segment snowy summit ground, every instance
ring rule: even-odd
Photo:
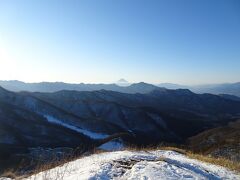
[[[235,172],[229,170],[222,167],[206,163],[193,159],[191,159],[182,154],[172,151],[159,150],[155,151],[137,151],[139,152],[131,151],[119,151],[96,154],[76,160],[55,168],[35,175],[28,178],[28,180],[56,179],[73,180],[97,179],[101,180],[114,179],[162,179],[160,180],[169,179],[209,179],[213,180],[228,179],[240,179],[240,175]]]

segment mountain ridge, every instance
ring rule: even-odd
[[[73,84],[61,82],[50,82],[30,83],[26,83],[19,81],[0,81],[0,86],[1,86],[8,90],[17,92],[21,91],[38,92],[55,92],[63,90],[67,90],[86,91],[95,91],[104,89],[105,90],[109,90],[126,93],[145,93],[149,92],[154,89],[159,87],[155,86],[151,84],[143,83],[143,82],[131,84],[127,86],[120,86],[116,84],[87,84],[81,83],[77,84]]]
[[[121,133],[130,134],[130,136],[124,137],[115,142],[110,143],[111,149],[115,146],[123,147],[126,145],[145,146],[164,142],[181,144],[185,142],[188,138],[205,130],[223,125],[240,118],[240,102],[224,98],[220,96],[208,94],[196,94],[187,89],[170,90],[163,88],[156,88],[146,94],[136,93],[125,93],[105,90],[91,91],[75,91],[64,90],[51,93],[31,92],[12,92],[0,87],[0,165],[7,162],[1,158],[11,158],[16,157],[17,153],[21,151],[21,156],[28,158],[33,158],[31,154],[38,150],[40,146],[47,155],[50,147],[64,153],[66,148],[72,151],[78,147],[81,149],[79,154],[92,148],[98,142],[112,134],[117,134]],[[145,83],[133,85],[133,88],[144,85]]]
[[[102,84],[104,83],[96,84],[87,84],[81,83],[75,84],[60,82],[50,82],[30,83],[26,83],[16,80],[11,81],[0,81],[0,85],[6,89],[17,92],[21,91],[40,92],[54,92],[62,90],[66,90],[87,91],[95,91],[103,89],[125,93],[133,93],[131,94],[140,93],[148,93],[153,90],[158,88],[177,89],[189,89],[196,93],[201,93],[221,94],[225,94],[234,95],[240,97],[240,82],[232,83],[216,84],[202,85],[188,86],[169,83],[163,83],[155,85],[142,82],[130,84],[128,83],[123,85],[117,83],[109,84]]]

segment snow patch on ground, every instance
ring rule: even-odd
[[[83,134],[93,139],[102,139],[108,137],[109,135],[99,133],[91,132],[91,131],[80,128],[66,123],[65,122],[54,117],[49,115],[43,115],[48,121],[48,122],[60,125],[75,131]],[[124,145],[120,142],[116,141],[111,141],[109,142],[104,144],[99,147],[101,149],[109,151],[115,150],[119,150],[123,149]]]
[[[114,151],[112,150],[116,151],[114,150],[120,150],[124,148],[124,147],[123,143],[116,141],[111,141],[109,142],[104,144],[99,147],[101,149],[109,151]]]
[[[67,163],[62,166],[49,170],[27,178],[27,180],[36,180],[61,178],[67,180],[78,180],[93,179],[91,180],[99,179],[103,180],[112,179],[128,179],[132,180],[145,179],[159,179],[163,180],[172,179],[209,179],[213,180],[228,179],[234,180],[240,179],[240,175],[237,175],[236,173],[222,167],[203,162],[189,158],[184,155],[171,151],[165,151],[160,150],[156,151],[148,151],[150,152],[142,151],[134,152],[128,151],[106,152],[107,153],[96,154],[86,157]]]
[[[48,122],[56,124],[63,126],[67,128],[83,134],[90,137],[90,138],[95,139],[102,139],[108,137],[109,135],[98,133],[92,132],[88,130],[83,129],[69,124],[52,116],[48,115],[43,115],[48,121]]]

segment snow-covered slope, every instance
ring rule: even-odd
[[[92,132],[81,128],[79,128],[77,127],[64,122],[64,121],[58,119],[52,116],[48,115],[44,115],[44,116],[47,120],[48,122],[56,124],[63,126],[67,128],[83,134],[93,139],[101,139],[105,138],[110,135],[108,135],[99,133]]]
[[[107,137],[110,135],[98,133],[90,131],[85,129],[79,128],[75,126],[65,123],[65,122],[54,117],[49,115],[44,115],[48,122],[56,124],[63,126],[67,128],[83,134],[93,139],[102,139]],[[119,150],[123,149],[124,146],[122,142],[118,140],[116,140],[104,144],[99,147],[99,149],[108,150],[108,151],[113,150]]]
[[[107,179],[162,179],[160,180],[169,179],[209,179],[213,180],[228,179],[240,179],[240,175],[222,167],[206,163],[186,157],[187,156],[171,151],[165,151],[159,150],[157,151],[152,151],[148,152],[144,151],[137,152],[125,151],[109,152],[98,154],[96,154],[76,160],[50,170],[35,175],[28,178],[28,180],[57,179],[73,180],[96,179],[106,180]]]

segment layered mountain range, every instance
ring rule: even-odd
[[[125,93],[147,93],[153,90],[158,88],[158,87],[151,84],[144,83],[144,82],[132,84],[130,85],[126,83],[124,83],[124,86],[121,86],[125,81],[121,80],[117,82],[115,83],[117,84],[86,84],[82,83],[78,84],[73,84],[61,82],[49,82],[31,83],[27,83],[19,81],[13,80],[15,81],[0,81],[0,86],[8,90],[17,92],[21,91],[38,92],[54,92],[64,90],[88,91],[92,91],[103,90],[101,89],[107,90]]]
[[[236,96],[240,97],[240,82],[235,82],[237,83],[231,83],[215,84],[199,85],[195,85],[191,86],[183,85],[168,83],[162,83],[157,85],[160,87],[164,87],[170,89],[177,89],[182,88],[189,89],[194,92],[197,93],[203,93],[220,94],[227,94]]]
[[[218,95],[219,94],[225,94],[232,95],[240,97],[240,82],[234,83],[215,84],[190,86],[168,83],[163,83],[155,85],[144,83],[145,82],[131,84],[124,79],[121,79],[115,83],[111,84],[86,84],[82,83],[78,84],[72,84],[60,82],[49,82],[31,83],[27,83],[19,81],[0,81],[0,86],[11,91],[19,91],[42,92],[54,92],[62,90],[90,91],[95,91],[104,89],[105,90],[115,91],[125,93],[147,93],[151,91],[160,87],[170,89],[188,89],[196,93],[209,93]]]
[[[144,94],[130,94],[104,90],[96,91],[62,91],[51,93],[11,92],[1,88],[0,90],[1,116],[2,132],[1,142],[14,143],[21,145],[21,143],[25,144],[41,146],[46,145],[56,146],[58,144],[64,145],[70,143],[66,137],[71,137],[71,144],[78,144],[81,139],[88,139],[90,133],[81,133],[85,130],[103,135],[108,135],[120,132],[128,132],[138,139],[133,142],[146,143],[154,143],[162,141],[182,141],[191,136],[206,129],[219,125],[238,118],[240,114],[240,102],[220,96],[208,94],[196,94],[186,89],[172,90],[161,88],[156,89]],[[23,140],[16,140],[20,138],[14,138],[14,134],[20,134]],[[47,136],[53,136],[53,141]],[[7,131],[9,127],[13,131]],[[36,133],[36,141],[33,140]],[[66,136],[65,133],[72,134]],[[37,129],[33,132],[34,127]],[[43,137],[43,142],[40,141]]]
[[[13,156],[31,153],[33,148],[54,148],[65,147],[74,149],[81,147],[83,151],[92,147],[97,144],[104,138],[117,133],[124,133],[130,135],[123,138],[112,146],[121,144],[121,146],[129,144],[142,145],[158,144],[162,142],[183,143],[187,139],[205,130],[223,125],[240,118],[240,101],[233,99],[226,95],[196,94],[186,89],[171,90],[164,88],[159,88],[152,85],[144,89],[145,93],[125,93],[107,90],[89,91],[74,91],[64,90],[50,93],[38,92],[12,92],[0,87],[0,160],[7,160]],[[141,87],[147,84],[141,83],[130,87],[133,89]]]

